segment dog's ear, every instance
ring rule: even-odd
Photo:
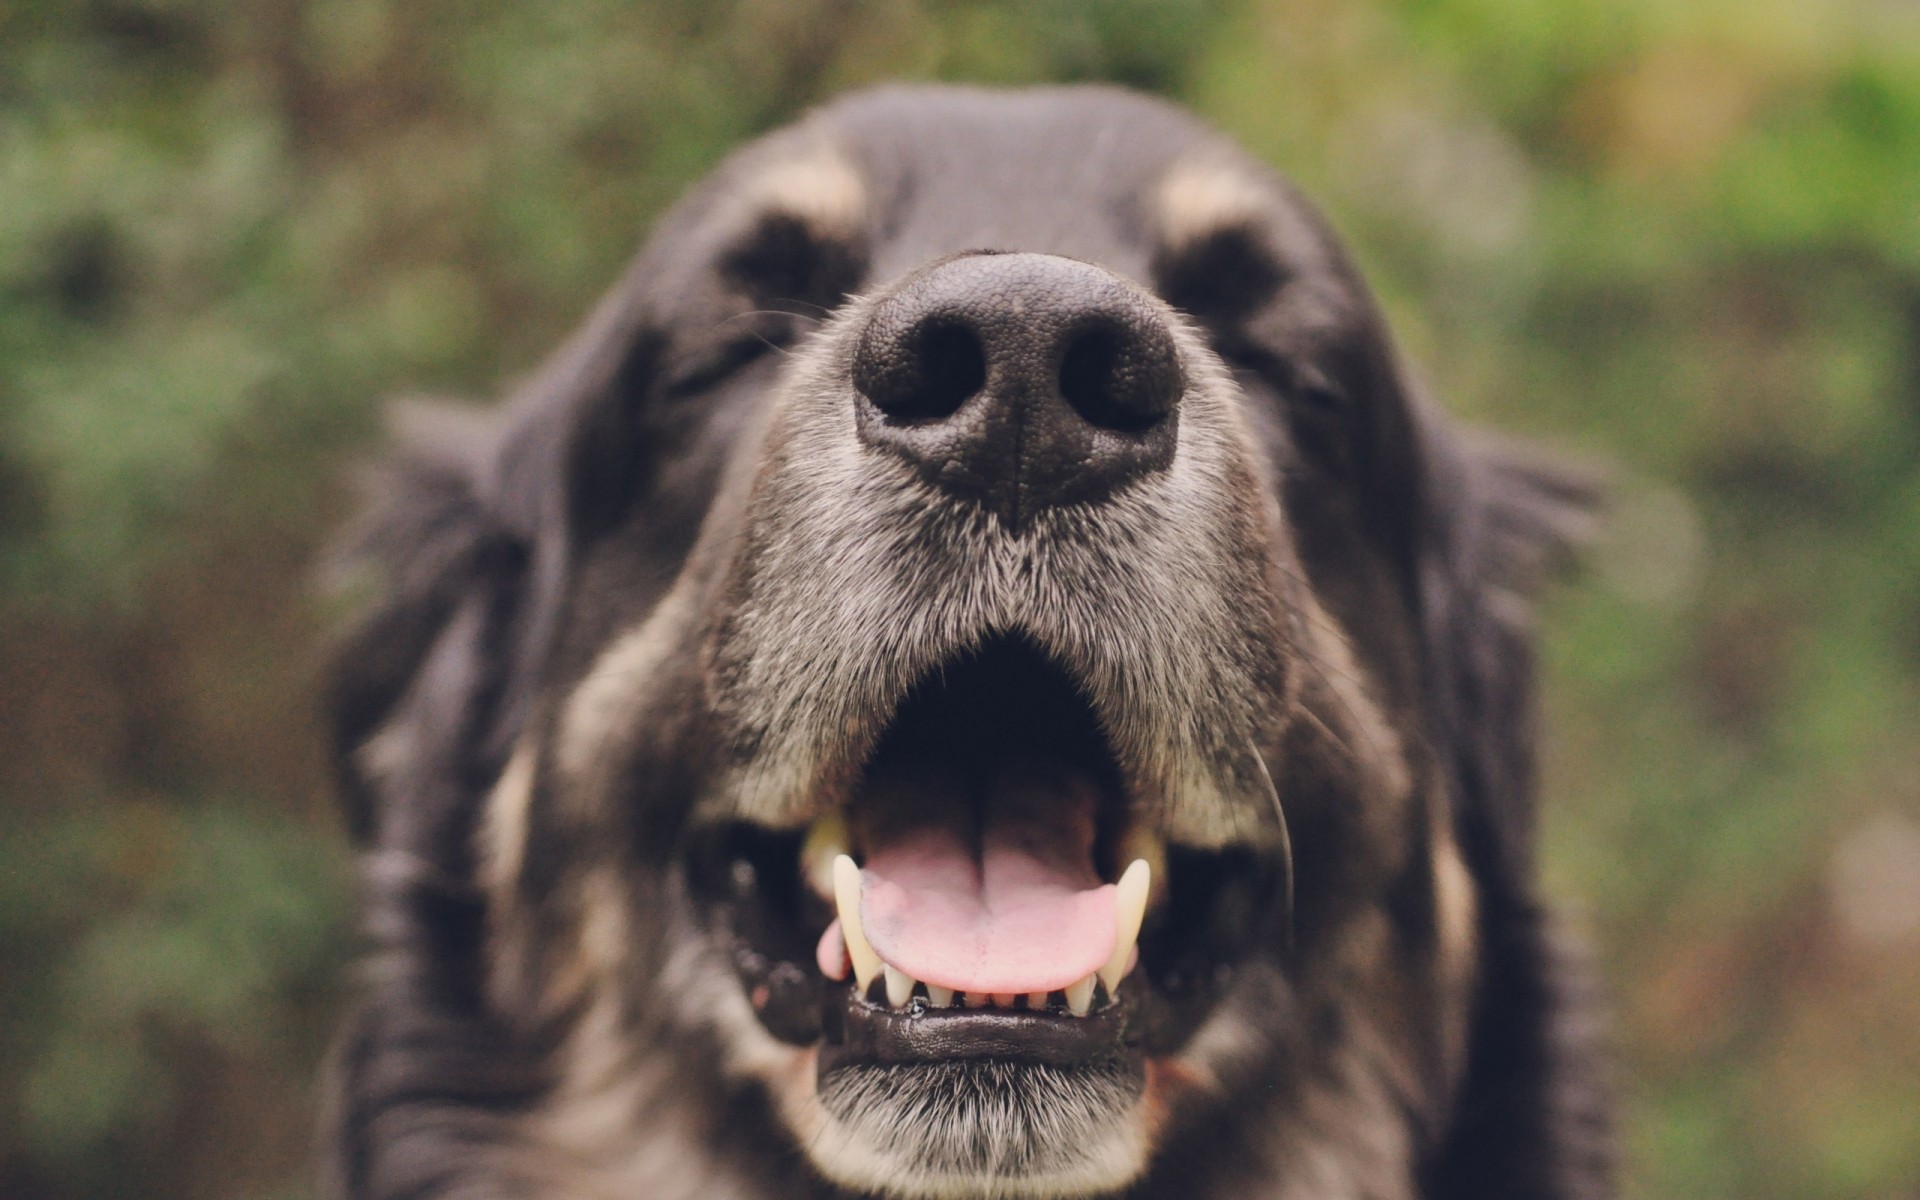
[[[1610,1103],[1605,1081],[1605,1049],[1589,969],[1557,935],[1536,892],[1535,638],[1532,609],[1539,589],[1597,528],[1602,490],[1598,474],[1515,442],[1460,430],[1423,406],[1425,552],[1422,557],[1424,639],[1438,740],[1453,779],[1454,833],[1476,889],[1478,970],[1467,1059],[1451,1132],[1427,1165],[1424,1194],[1448,1200],[1489,1195],[1547,1195],[1584,1198],[1610,1195]]]
[[[371,596],[335,645],[326,692],[336,764],[352,833],[364,846],[376,838],[381,781],[406,794],[410,831],[397,839],[408,851],[456,866],[470,842],[470,810],[501,768],[527,717],[559,617],[575,546],[617,520],[647,473],[645,432],[639,426],[657,341],[644,331],[635,271],[606,297],[585,326],[497,411],[488,415],[445,404],[402,404],[391,411],[396,448],[386,464],[370,473],[370,502],[334,557],[336,579]],[[458,794],[435,801],[419,792],[459,780]]]
[[[341,541],[330,563],[333,587],[359,606],[333,646],[325,693],[335,760],[351,834],[363,848],[375,842],[379,817],[376,798],[380,778],[407,769],[401,759],[421,754],[424,731],[406,728],[405,711],[429,705],[421,678],[471,673],[478,664],[454,661],[479,654],[474,613],[512,603],[524,578],[530,545],[524,529],[516,529],[487,494],[501,433],[498,420],[447,404],[405,403],[390,413],[397,447],[386,462],[366,473],[366,509]]]
[[[366,933],[380,945],[383,969],[371,974],[333,1061],[327,1110],[329,1196],[411,1194],[438,1184],[448,1162],[449,1113],[488,1113],[524,1100],[537,1084],[535,1067],[479,1001],[487,912],[484,890],[477,886],[475,824],[506,754],[502,738],[529,680],[515,666],[542,611],[557,600],[538,583],[543,541],[537,490],[520,483],[537,467],[522,456],[553,451],[542,420],[517,404],[489,415],[451,406],[414,404],[394,410],[395,448],[386,464],[370,474],[371,502],[338,551],[334,573],[361,607],[335,646],[327,688],[336,767],[361,863]]]
[[[1598,470],[1556,457],[1516,440],[1458,427],[1423,405],[1418,409],[1424,463],[1421,582],[1425,651],[1444,745],[1462,790],[1461,803],[1476,821],[1485,821],[1491,850],[1512,871],[1530,875],[1533,838],[1535,661],[1534,604],[1541,587],[1557,573],[1565,573],[1598,527],[1603,488]]]

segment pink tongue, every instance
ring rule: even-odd
[[[1107,964],[1116,937],[1115,887],[1101,882],[1093,866],[1094,794],[1077,780],[1001,780],[990,792],[984,824],[976,835],[969,821],[946,820],[899,831],[876,842],[862,872],[861,922],[870,945],[883,960],[918,980],[971,994],[1044,992],[1068,987]]]

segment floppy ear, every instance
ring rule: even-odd
[[[1421,414],[1427,458],[1422,584],[1426,647],[1441,742],[1454,778],[1454,832],[1477,889],[1479,970],[1466,1067],[1452,1130],[1429,1166],[1426,1195],[1437,1198],[1511,1196],[1602,1197],[1610,1194],[1610,1106],[1596,1002],[1585,965],[1557,935],[1536,893],[1535,654],[1532,608],[1537,589],[1594,530],[1600,495],[1596,477],[1515,442],[1451,428],[1429,409]]]
[[[608,379],[596,367],[621,360],[618,341],[629,327],[611,320],[563,353],[502,412],[485,417],[448,406],[406,406],[395,413],[399,448],[374,478],[374,501],[343,546],[338,562],[349,576],[370,576],[372,599],[336,643],[327,688],[335,761],[362,864],[368,930],[383,951],[334,1054],[328,1087],[328,1195],[466,1194],[454,1180],[499,1165],[470,1151],[499,1138],[491,1121],[528,1103],[540,1084],[537,1060],[481,999],[487,899],[476,881],[475,826],[525,719],[566,593],[570,464]]]
[[[372,599],[335,643],[326,691],[335,759],[353,837],[364,846],[379,840],[377,790],[383,780],[406,799],[418,832],[427,793],[456,781],[469,807],[500,771],[527,714],[558,619],[574,544],[601,531],[627,503],[643,471],[635,448],[645,443],[634,417],[654,355],[638,314],[639,271],[631,268],[582,328],[505,406],[487,415],[449,404],[406,403],[390,413],[396,447],[386,465],[370,473],[370,503],[333,558],[336,577],[370,585]],[[446,812],[428,823],[446,827],[438,838],[404,838],[405,848],[418,854],[449,838],[464,845],[471,825]]]
[[[379,838],[376,795],[381,777],[407,770],[403,760],[424,751],[422,731],[402,732],[401,710],[431,704],[419,682],[425,674],[444,680],[459,668],[454,659],[479,655],[474,613],[509,606],[525,574],[530,544],[491,504],[484,490],[499,443],[498,421],[451,405],[397,405],[391,419],[399,446],[387,463],[369,473],[370,504],[335,553],[332,573],[351,591],[368,590],[372,598],[336,640],[325,690],[336,766],[353,840],[365,849]],[[471,725],[469,715],[451,717],[451,725]]]
[[[1423,441],[1426,448],[1425,545],[1421,560],[1425,638],[1447,744],[1463,789],[1462,802],[1477,820],[1485,820],[1491,847],[1516,872],[1530,872],[1534,828],[1534,599],[1549,578],[1572,567],[1576,552],[1596,531],[1602,489],[1597,474],[1517,441],[1478,431],[1443,426],[1428,413]]]

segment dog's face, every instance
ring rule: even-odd
[[[445,969],[527,1084],[491,1109],[490,1170],[651,1195],[841,1188],[897,1196],[1077,1196],[1254,1175],[1327,1194],[1403,1195],[1443,1131],[1469,1046],[1480,890],[1456,840],[1459,762],[1437,636],[1460,604],[1438,562],[1456,541],[1468,458],[1407,390],[1372,304],[1328,233],[1289,190],[1190,119],[1157,103],[1103,89],[1008,95],[941,90],[880,92],[837,105],[740,153],[666,219],[622,286],[466,462],[415,472],[481,515],[460,569],[427,567],[389,626],[437,595],[427,636],[385,629],[387,664],[346,670],[342,722],[370,838],[475,882],[478,915],[454,938],[413,929],[399,941]]]

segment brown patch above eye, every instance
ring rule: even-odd
[[[1245,318],[1268,301],[1288,277],[1262,232],[1271,218],[1273,202],[1264,185],[1231,165],[1202,161],[1177,165],[1163,178],[1153,197],[1153,212],[1159,226],[1159,246],[1151,265],[1156,287],[1167,302],[1209,323],[1231,323]]]
[[[837,150],[823,146],[809,154],[782,159],[758,173],[747,186],[744,198],[751,206],[769,214],[783,214],[798,220],[824,236],[853,237],[866,222],[868,201],[866,182],[848,159]]]
[[[1154,192],[1153,207],[1163,245],[1176,250],[1226,228],[1250,225],[1269,211],[1272,202],[1260,182],[1230,163],[1201,158],[1179,162],[1165,173]]]

